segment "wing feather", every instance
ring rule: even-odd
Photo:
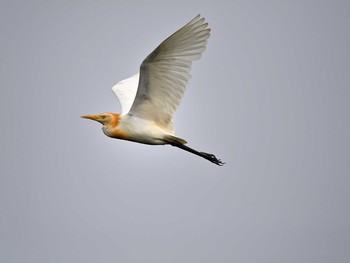
[[[129,111],[135,99],[137,91],[139,79],[139,72],[131,77],[121,81],[114,85],[112,88],[113,93],[116,95],[121,105],[122,110],[122,114],[127,114]]]
[[[210,30],[205,20],[198,15],[188,23],[165,40],[144,60],[140,67],[140,77],[137,91],[135,99],[129,112],[130,115],[134,115],[154,121],[159,125],[171,132],[173,131],[172,122],[172,117],[182,98],[188,81],[191,77],[190,73],[192,61],[199,59],[206,48],[207,41],[210,35]]]

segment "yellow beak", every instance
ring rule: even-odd
[[[81,118],[89,119],[97,121],[99,120],[99,115],[83,115],[85,116],[81,116]]]

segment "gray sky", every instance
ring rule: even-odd
[[[1,132],[0,145],[0,262],[15,263],[105,262],[152,263],[199,262],[203,263],[262,262],[350,262],[350,233],[349,192],[350,120],[349,116],[350,82],[350,22],[348,1],[178,1],[171,4],[163,1],[59,1],[0,1],[0,87]],[[120,112],[120,106],[110,89],[116,82],[137,72],[141,62],[159,43],[199,13],[206,18],[213,31],[202,59],[193,64],[192,78],[175,118],[176,134],[188,141],[190,147],[215,154],[227,163],[222,168],[198,157],[170,146],[149,146],[111,139],[103,135],[100,124],[78,118],[84,114],[93,114],[106,111]]]

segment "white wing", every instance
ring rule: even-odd
[[[137,91],[139,80],[139,72],[131,77],[126,79],[119,82],[115,85],[112,88],[113,93],[116,95],[121,105],[122,109],[122,114],[127,114],[129,111],[135,99]]]
[[[140,69],[140,79],[135,100],[128,114],[137,116],[154,121],[159,125],[172,132],[172,117],[183,96],[187,83],[190,78],[190,72],[192,61],[199,59],[206,48],[206,44],[210,34],[210,30],[204,19],[197,15],[194,19],[173,34],[161,43],[142,63]]]

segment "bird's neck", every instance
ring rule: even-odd
[[[111,121],[106,125],[110,126],[110,128],[115,128],[119,125],[121,116],[119,115],[121,114],[111,113],[110,113],[112,117]]]
[[[117,126],[120,124],[121,118],[120,114],[117,114],[111,113],[112,118],[111,119],[109,122],[104,124],[102,129],[105,134],[106,135],[113,138],[123,139],[127,140],[128,136],[127,135],[123,130],[123,129]]]

